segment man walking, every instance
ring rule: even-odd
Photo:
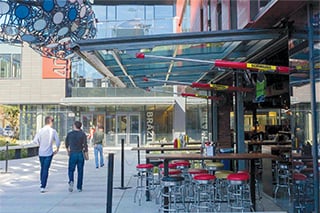
[[[78,177],[77,182],[77,189],[80,193],[82,190],[83,180],[84,166],[84,162],[85,160],[83,155],[83,151],[88,151],[87,138],[86,134],[81,130],[82,124],[81,122],[77,121],[75,121],[73,127],[73,131],[69,132],[67,135],[65,143],[66,147],[69,156],[68,177],[69,175],[69,191],[71,192],[73,191],[74,179],[74,173],[76,166],[77,168]]]
[[[58,136],[56,130],[52,128],[54,120],[52,116],[48,116],[46,117],[45,118],[45,126],[39,130],[34,139],[34,142],[38,144],[39,146],[39,157],[41,169],[40,172],[40,182],[41,180],[40,192],[44,194],[45,190],[49,173],[49,170],[53,156],[54,155],[58,153],[60,145],[60,141]],[[54,140],[56,144],[56,149],[54,152],[52,145]]]
[[[103,149],[103,145],[102,145],[104,138],[104,128],[101,126],[99,126],[97,131],[93,134],[94,154],[95,158],[95,164],[97,169],[99,168],[99,164],[98,153],[100,157],[100,167],[103,167],[104,165]]]

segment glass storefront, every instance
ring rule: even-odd
[[[111,146],[120,144],[122,139],[124,140],[125,144],[136,144],[138,141],[142,144],[153,141],[162,140],[172,140],[172,106],[159,105],[153,106],[141,105],[143,106],[107,106],[104,108],[99,109],[99,113],[96,108],[90,113],[90,107],[87,108],[80,108],[81,120],[84,126],[83,128],[86,133],[89,133],[90,128],[100,126],[104,126],[106,137],[106,144]],[[92,111],[94,107],[91,107]]]
[[[149,142],[162,141],[173,141],[173,121],[174,105],[145,105],[137,106],[133,105],[129,106],[107,106],[103,107],[99,106],[78,107],[55,105],[20,105],[20,140],[32,140],[37,131],[44,125],[44,117],[51,114],[54,118],[54,128],[57,129],[60,139],[64,140],[68,132],[72,130],[72,125],[75,120],[80,120],[83,124],[83,131],[89,136],[91,128],[103,127],[106,135],[106,146],[116,146],[121,144],[122,138],[126,145],[136,145],[139,139],[139,144],[144,144]],[[186,115],[186,131],[192,140],[200,140],[203,135],[207,135],[207,105],[201,105],[191,104],[187,106]]]
[[[186,119],[186,123],[187,135],[188,135],[190,139],[198,141],[207,140],[208,140],[208,108],[206,104],[203,104],[199,105],[187,105]]]
[[[53,116],[54,120],[54,128],[58,131],[59,139],[63,141],[68,131],[72,130],[72,125],[74,121],[74,114],[64,106],[56,105],[20,105],[20,135],[19,139],[22,140],[29,141],[33,140],[34,137],[38,130],[44,126],[44,121],[45,117],[49,115]]]

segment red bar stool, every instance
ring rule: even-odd
[[[161,189],[160,193],[161,201],[161,205],[159,209],[159,212],[177,212],[181,211],[185,212],[186,208],[184,198],[184,178],[180,176],[166,176],[161,179]],[[163,202],[166,198],[168,201],[168,203]],[[181,171],[179,171],[180,173],[181,175]],[[164,189],[167,188],[167,190]]]
[[[188,171],[188,181],[186,183],[186,199],[189,201],[193,201],[194,195],[194,184],[193,177],[200,174],[206,174],[209,172],[205,169],[195,168],[189,168]]]
[[[274,192],[274,198],[277,199],[277,194],[279,189],[282,188],[286,188],[288,193],[289,198],[291,194],[290,191],[290,177],[291,175],[289,166],[288,162],[279,162],[278,164],[277,162],[276,175],[276,184]]]
[[[306,186],[307,176],[303,174],[299,173],[294,173],[293,176],[293,184],[294,202],[294,206],[295,212],[305,212],[306,206],[306,198],[307,198],[305,190],[306,190]]]
[[[176,167],[174,166],[176,165],[172,164],[167,165],[169,166],[168,172],[168,176],[173,177],[181,177],[182,173],[181,170],[176,169],[172,169]],[[158,205],[161,195],[161,191],[163,187],[161,183],[161,181],[160,182],[157,192],[158,191],[157,193],[156,202]],[[164,176],[163,177],[164,173],[164,170],[162,170],[161,173],[161,179],[162,180]],[[163,168],[163,165],[162,166]]]
[[[223,202],[227,202],[227,191],[228,183],[227,179],[228,175],[234,173],[231,171],[223,170],[219,170],[215,172],[216,179],[215,182],[216,189],[215,192],[215,202],[217,205],[217,211],[220,211],[221,207],[221,205]]]
[[[195,211],[199,212],[203,212],[205,210],[210,212],[214,212],[215,210],[215,202],[214,198],[215,193],[214,184],[216,178],[215,175],[207,174],[198,174],[193,177],[194,189],[194,201],[191,205],[190,208],[191,212]]]
[[[190,164],[191,165],[189,161],[183,160],[178,160],[171,162],[174,163],[176,166],[176,168],[182,170],[182,172],[186,171],[190,168]]]
[[[261,201],[262,197],[261,192],[261,187],[258,179],[256,177],[255,179],[255,189],[257,193],[256,194],[256,200],[257,200]],[[249,176],[250,178],[250,174],[248,170],[239,170],[237,173],[245,174]]]
[[[192,180],[192,179],[195,175],[202,174],[206,174],[209,172],[205,169],[193,168],[189,168],[191,169],[188,169],[188,173],[190,176],[190,180]]]
[[[191,163],[189,161],[185,160],[176,160],[172,162],[172,163],[176,164],[176,168],[181,170],[182,172],[182,174],[185,179],[185,181],[188,181],[188,170],[190,167]]]
[[[162,163],[163,164],[159,164],[158,169],[158,179],[159,183],[160,181],[163,176],[162,177],[164,169],[164,164]],[[168,163],[168,169],[176,169],[176,164],[172,163]]]
[[[182,173],[181,170],[177,169],[169,169],[168,171],[168,175],[171,176],[181,176]],[[164,175],[164,171],[162,171],[162,175]]]
[[[314,176],[313,169],[312,167],[310,168],[304,168],[300,173],[305,175],[307,178],[306,182],[306,186],[307,186],[309,187],[305,187],[305,196],[311,198],[315,197],[314,196]]]
[[[232,173],[234,174],[230,174],[227,176],[228,184],[227,192],[228,196],[228,207],[232,210],[237,210],[246,211],[244,210],[250,211],[252,207],[251,195],[250,192],[249,179],[249,175],[246,173]]]
[[[154,181],[153,168],[154,168],[153,164],[138,164],[136,167],[138,174],[136,190],[134,196],[134,202],[136,202],[136,199],[139,192],[139,207],[141,204],[142,194],[147,191],[153,190],[154,188]]]

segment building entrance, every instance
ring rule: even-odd
[[[125,144],[135,144],[138,142],[137,137],[141,138],[141,134],[140,133],[141,129],[140,120],[140,114],[136,113],[118,113],[116,116],[116,144],[121,144],[121,140],[124,139]]]
[[[83,125],[82,128],[85,133],[88,134],[90,133],[90,129],[92,128],[96,128],[101,127],[105,128],[105,113],[101,113],[103,112],[99,113],[90,113],[82,114],[81,119]]]

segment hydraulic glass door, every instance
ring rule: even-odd
[[[89,134],[90,128],[92,127],[93,115],[91,114],[82,114],[81,119],[82,123],[82,127],[83,131],[87,134]]]
[[[135,144],[137,143],[137,139],[138,135],[140,138],[140,115],[138,114],[127,113],[123,114],[119,114],[117,115],[117,119],[116,136],[117,144],[121,144],[121,140],[123,139],[126,145],[127,144]]]
[[[140,141],[140,116],[138,115],[129,115],[129,131],[130,129],[129,136],[129,143],[133,144],[137,144],[138,140],[137,138],[138,136]]]
[[[121,144],[121,140],[123,139],[126,144],[128,139],[127,136],[127,122],[128,120],[127,115],[123,114],[119,114],[118,116],[117,114],[117,119],[116,136],[117,144]]]

